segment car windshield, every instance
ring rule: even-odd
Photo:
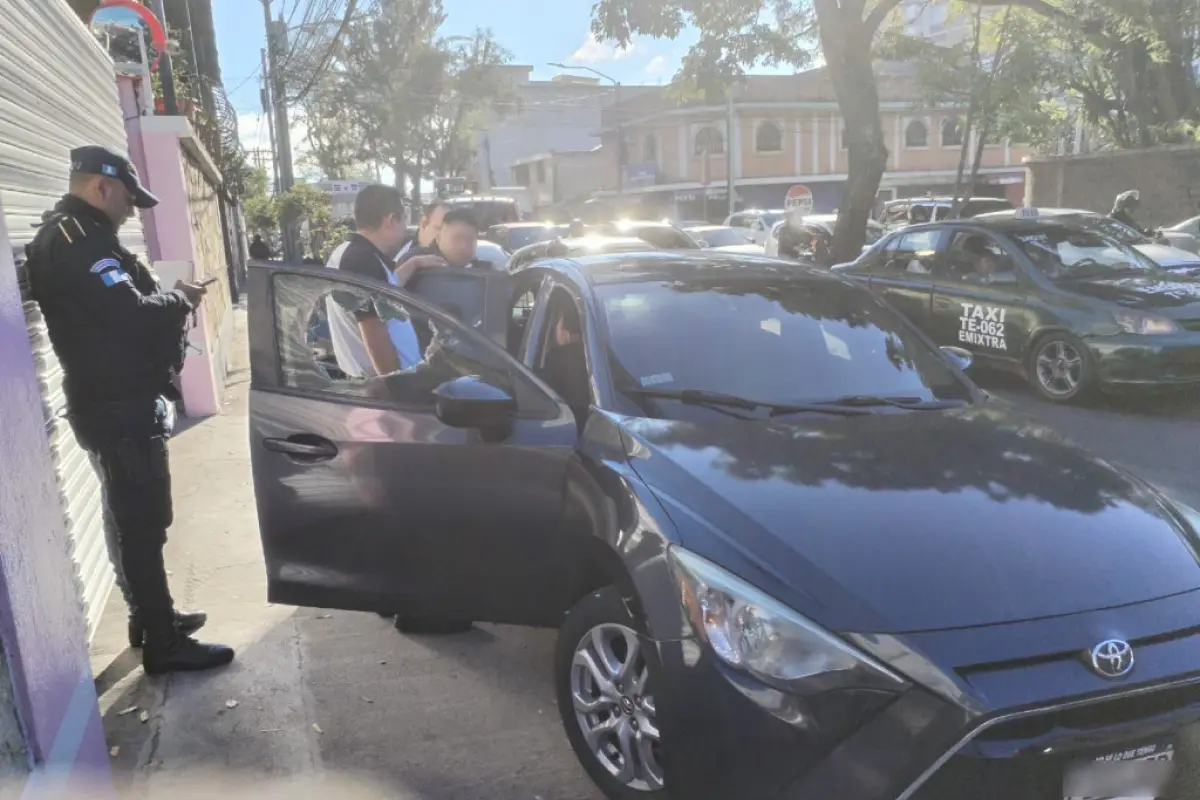
[[[783,218],[783,215],[776,213],[764,213],[759,217],[764,224],[764,227],[769,230],[772,227]]]
[[[1125,245],[1134,245],[1148,243],[1149,239],[1141,233],[1126,225],[1108,217],[1097,215],[1089,215],[1078,218],[1078,224]]]
[[[510,251],[515,250],[530,244],[549,240],[564,233],[565,229],[560,226],[546,225],[548,226],[533,226],[512,228],[507,231],[508,247]]]
[[[661,249],[699,249],[699,244],[683,231],[668,225],[649,225],[638,227],[623,227],[618,225],[615,232],[621,236],[633,236]]]
[[[693,238],[702,240],[710,247],[722,247],[748,244],[748,239],[744,232],[733,228],[721,227],[723,228],[701,229],[689,231]]]
[[[766,404],[806,403],[861,395],[897,397],[923,401],[970,399],[970,389],[896,314],[859,287],[832,280],[793,280],[769,277],[626,283],[595,287],[605,315],[614,386],[645,414],[694,413],[645,395],[684,391],[732,395]]]
[[[1017,234],[1012,236],[1037,268],[1052,280],[1068,280],[1109,277],[1132,272],[1153,272],[1159,269],[1155,263],[1131,247],[1092,231],[1062,227]]]

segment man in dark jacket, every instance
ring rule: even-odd
[[[258,260],[270,260],[272,256],[271,248],[262,238],[260,234],[255,234],[249,248],[249,254],[251,258]]]
[[[45,318],[52,344],[63,368],[69,418],[80,444],[89,452],[101,480],[110,553],[121,589],[130,607],[130,644],[143,647],[143,664],[148,673],[206,669],[230,663],[235,653],[228,647],[199,643],[188,636],[207,621],[203,612],[177,613],[170,595],[162,551],[173,515],[167,445],[173,414],[174,379],[184,363],[187,319],[206,293],[202,286],[180,282],[171,292],[160,292],[155,275],[120,243],[118,230],[137,208],[152,208],[158,200],[142,187],[132,164],[123,156],[100,146],[87,146],[72,151],[70,190],[47,216],[27,251],[30,288]]]
[[[1140,193],[1136,190],[1124,191],[1116,197],[1113,208],[1110,214],[1111,218],[1132,228],[1145,236],[1153,238],[1155,233],[1140,226],[1134,215],[1140,205]]]

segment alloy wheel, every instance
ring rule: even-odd
[[[596,626],[583,636],[576,647],[571,670],[570,685],[575,716],[585,740],[599,764],[619,782],[631,789],[648,792],[662,789],[661,745],[653,695],[648,692],[648,670],[637,633],[626,626],[610,623]]]
[[[1040,348],[1035,359],[1035,368],[1039,384],[1047,394],[1057,397],[1068,397],[1077,392],[1083,379],[1084,363],[1083,356],[1071,343],[1055,338]]]

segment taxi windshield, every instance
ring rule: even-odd
[[[1062,227],[1014,234],[1013,238],[1037,268],[1052,280],[1069,280],[1110,277],[1135,272],[1155,272],[1159,269],[1156,264],[1131,247],[1092,231]]]
[[[615,387],[629,398],[645,392],[697,391],[734,395],[764,403],[793,403],[859,395],[905,396],[923,401],[970,399],[970,391],[945,363],[895,313],[860,288],[833,281],[795,281],[755,277],[676,281],[650,281],[596,286],[608,331],[610,365]]]

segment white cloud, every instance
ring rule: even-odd
[[[654,78],[663,76],[669,71],[670,65],[668,57],[663,54],[658,54],[649,61],[644,68],[644,75],[649,78]]]
[[[570,57],[570,61],[586,63],[594,63],[613,60],[619,60],[627,57],[635,50],[632,42],[628,47],[620,48],[612,44],[598,41],[594,34],[589,33],[585,41]]]

